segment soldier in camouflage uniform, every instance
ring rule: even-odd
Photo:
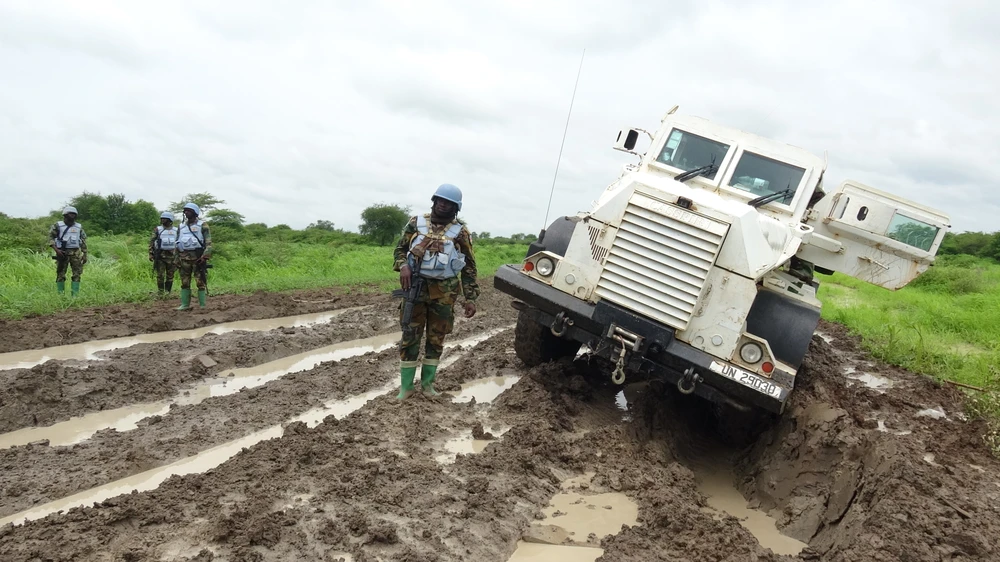
[[[394,252],[394,270],[400,272],[400,283],[403,290],[408,290],[416,274],[423,278],[423,287],[415,304],[409,326],[400,343],[401,390],[397,398],[404,399],[414,392],[414,383],[422,335],[426,328],[427,335],[420,376],[421,391],[434,396],[439,394],[433,387],[446,336],[452,332],[454,323],[454,304],[461,294],[466,299],[463,305],[465,317],[472,317],[476,312],[475,302],[480,293],[476,279],[477,271],[470,233],[464,222],[455,218],[462,205],[462,192],[453,185],[445,184],[440,186],[432,197],[432,209],[430,214],[412,217],[405,227]],[[415,271],[419,259],[420,269]]]
[[[172,285],[178,268],[177,257],[178,253],[177,246],[179,231],[178,227],[173,226],[174,215],[170,212],[162,212],[160,219],[161,225],[154,228],[149,244],[149,261],[153,262],[153,266],[157,281],[158,295],[162,297],[165,293],[169,295],[172,289]]]
[[[196,278],[199,306],[205,308],[207,293],[207,285],[198,270],[211,258],[212,248],[211,237],[208,224],[198,218],[200,214],[200,209],[195,203],[186,203],[183,212],[186,220],[180,227],[180,232],[178,238],[178,261],[181,280],[181,306],[176,310],[186,310],[190,308],[191,288],[190,289],[192,274]]]
[[[67,265],[72,271],[71,296],[78,296],[83,267],[87,262],[87,254],[86,235],[81,224],[76,222],[77,212],[76,207],[68,206],[63,209],[63,220],[54,224],[50,230],[49,237],[49,244],[55,250],[57,266],[56,284],[58,293],[64,294]]]

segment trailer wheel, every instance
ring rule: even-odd
[[[518,316],[515,332],[515,339],[514,346],[516,355],[529,368],[564,357],[573,355],[580,349],[580,344],[574,340],[561,338],[553,335],[549,328],[538,323],[525,311],[521,311]]]

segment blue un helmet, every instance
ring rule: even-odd
[[[451,202],[455,203],[460,211],[462,207],[462,193],[460,189],[452,184],[442,184],[437,189],[432,197],[432,201],[436,198],[441,198]]]
[[[194,215],[200,216],[200,209],[195,203],[191,202],[190,202],[186,204],[185,204],[183,208],[186,209],[190,209],[196,214]]]
[[[171,221],[171,223],[174,219],[174,214],[168,211],[164,211],[160,216],[161,219],[167,219]]]

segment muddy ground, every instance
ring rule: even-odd
[[[20,525],[0,527],[0,560],[485,560],[509,560],[521,541],[582,544],[592,560],[1000,560],[1000,463],[987,454],[980,437],[984,428],[962,416],[962,393],[866,358],[853,338],[836,325],[824,323],[814,339],[788,412],[746,436],[746,420],[735,414],[716,415],[710,407],[656,384],[629,384],[622,395],[599,366],[568,359],[526,370],[512,353],[514,312],[505,296],[486,289],[477,317],[458,323],[450,341],[488,335],[483,341],[449,349],[440,375],[439,398],[418,394],[401,403],[394,399],[398,370],[394,349],[326,362],[233,394],[210,397],[137,422],[135,430],[103,430],[82,443],[66,446],[20,445],[0,450],[0,519],[128,476],[134,477],[259,432],[274,431],[207,472],[170,477],[156,489],[113,497],[94,507],[77,507]],[[107,408],[170,398],[190,384],[233,367],[249,366],[350,338],[393,333],[391,304],[370,295],[327,304],[328,309],[369,304],[323,325],[261,333],[237,332],[105,352],[101,361],[63,361],[5,373],[0,412],[5,431],[34,427],[38,411],[46,424]],[[570,479],[582,477],[574,491],[595,499],[594,512],[615,513],[605,495],[621,494],[637,506],[638,516],[601,536],[555,532],[570,516],[545,510]],[[705,475],[722,471],[751,507],[770,514],[783,534],[809,545],[796,555],[776,555],[748,522],[718,512],[704,486]],[[466,382],[506,376],[507,388],[491,401],[452,401]],[[227,302],[230,319],[254,317],[257,303],[249,296]],[[453,443],[484,436],[479,453],[447,455]],[[190,358],[208,353],[217,364],[210,368],[193,366]],[[8,346],[18,323],[6,323],[0,332]],[[318,407],[319,414],[304,423],[295,417]]]
[[[175,330],[186,330],[233,321],[298,315],[378,302],[385,299],[385,292],[372,285],[360,285],[347,288],[336,287],[276,293],[259,291],[251,295],[228,294],[208,296],[212,305],[202,309],[197,307],[182,313],[175,310],[180,303],[176,290],[173,297],[142,303],[80,309],[69,309],[58,313],[15,320],[0,318],[0,353],[29,349],[36,349],[96,340]]]

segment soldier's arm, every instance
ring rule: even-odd
[[[86,240],[87,237],[85,231],[81,225],[80,230],[80,249],[83,256],[84,260],[86,260],[88,252]]]
[[[49,246],[55,249],[58,248],[56,241],[58,234],[58,224],[56,223],[51,227],[49,234]]]
[[[149,257],[153,257],[155,253],[155,244],[158,237],[158,233],[156,228],[153,229],[152,235],[149,242]]]
[[[416,225],[416,217],[412,217],[405,226],[402,231],[398,242],[393,252],[394,260],[393,270],[398,272],[406,262],[410,242],[413,236],[417,232]]]
[[[474,301],[480,296],[480,289],[477,282],[477,278],[478,274],[471,236],[467,228],[463,227],[456,240],[456,244],[465,256],[466,263],[461,272],[461,279],[464,296],[467,301]]]
[[[212,251],[212,246],[210,229],[207,222],[203,224],[202,231],[204,238],[204,243],[205,247],[203,252],[203,256],[207,259],[207,258],[211,257]]]

